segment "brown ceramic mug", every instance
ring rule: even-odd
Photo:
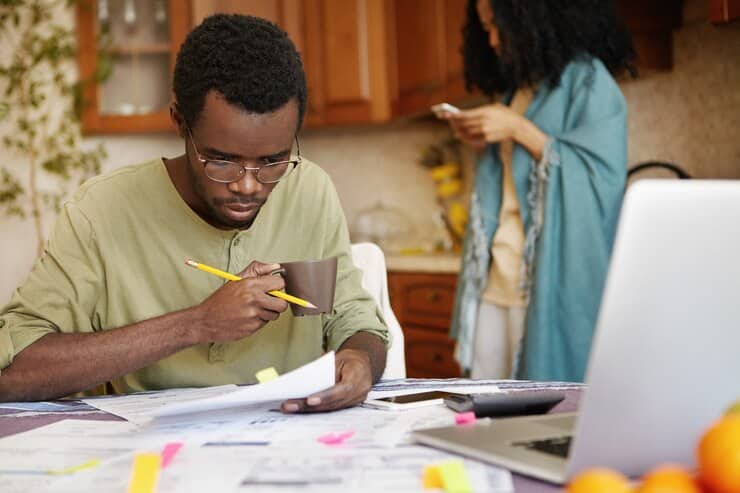
[[[328,259],[288,262],[280,262],[281,268],[278,272],[285,278],[285,292],[313,303],[317,308],[309,308],[290,303],[291,311],[295,316],[314,315],[331,312],[333,308],[337,270],[337,257],[326,258]]]

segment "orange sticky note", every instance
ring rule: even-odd
[[[154,453],[143,453],[134,455],[134,460],[132,466],[132,471],[127,493],[155,493],[159,476],[161,460],[161,455]]]
[[[422,481],[424,489],[439,489],[443,488],[442,476],[441,475],[438,466],[428,466],[424,468]]]

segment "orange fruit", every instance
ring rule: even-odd
[[[629,493],[631,489],[629,481],[625,476],[620,473],[607,468],[591,468],[580,473],[566,486],[566,493]]]
[[[700,440],[697,450],[697,460],[700,483],[712,493],[740,493],[740,414],[734,413],[725,416],[713,424]]]
[[[641,484],[635,491],[635,493],[701,493],[701,489],[695,480],[692,474],[680,466],[669,465],[665,465],[654,469],[649,472],[644,476]]]

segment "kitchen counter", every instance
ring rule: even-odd
[[[386,265],[388,271],[394,271],[438,273],[450,273],[455,274],[459,272],[461,260],[460,254],[455,253],[440,253],[436,254],[403,255],[393,254],[386,255]]]

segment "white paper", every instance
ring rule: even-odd
[[[157,409],[153,414],[157,417],[163,417],[222,409],[264,402],[297,398],[303,398],[331,387],[335,384],[335,353],[331,351],[316,360],[265,383],[242,387],[228,393],[213,397],[180,403],[167,404]]]
[[[237,385],[224,385],[215,387],[197,388],[173,389],[132,394],[87,398],[82,400],[91,406],[123,418],[131,422],[140,424],[150,421],[156,409],[172,403],[180,403],[197,400],[201,400],[231,392],[237,389]]]
[[[98,398],[83,399],[88,404],[138,424],[144,424],[155,418],[164,418],[189,414],[218,411],[258,403],[296,398],[302,398],[329,388],[335,384],[335,353],[331,351],[314,361],[265,383],[240,387],[233,385],[228,385],[198,389],[176,389],[164,391]]]
[[[104,460],[99,466],[63,476],[0,474],[0,491],[10,493],[29,491],[52,491],[62,493],[91,493],[101,491],[126,491],[134,454],[140,452],[160,452],[167,442],[178,441],[185,443],[169,466],[160,473],[158,493],[208,491],[230,492],[255,491],[304,491],[308,492],[371,491],[394,492],[423,491],[421,480],[424,467],[453,459],[463,460],[474,491],[513,492],[512,475],[504,469],[412,443],[409,435],[413,430],[454,424],[455,413],[444,406],[433,406],[398,412],[375,410],[359,406],[329,413],[303,414],[281,414],[277,403],[272,401],[185,415],[178,418],[150,420],[142,427],[128,422],[67,420],[0,440],[0,462],[34,472],[77,465],[93,458]],[[418,382],[383,384],[374,387],[382,391],[426,391],[452,387],[457,390],[470,387],[491,391],[490,383],[479,385],[469,380],[434,382],[426,388]],[[139,408],[147,406],[150,413],[168,403],[167,392],[138,394],[138,403],[130,402],[124,414],[133,412],[139,418],[147,414]],[[339,445],[327,445],[317,440],[322,434],[353,431],[351,438]],[[181,399],[199,399],[203,396],[197,391],[175,391]],[[235,391],[227,387],[210,391],[217,398]]]

